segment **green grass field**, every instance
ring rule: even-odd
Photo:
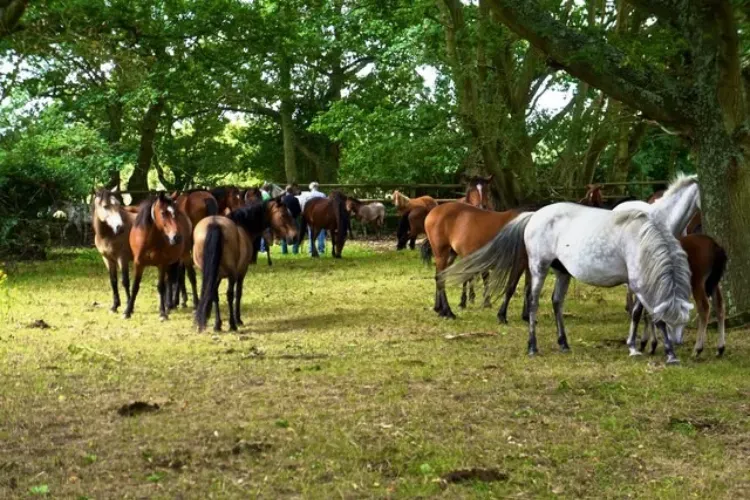
[[[174,311],[169,322],[159,323],[154,272],[147,273],[132,320],[108,312],[111,297],[104,267],[95,251],[58,251],[49,262],[18,265],[0,289],[0,499],[45,496],[56,498],[404,498],[441,496],[446,498],[553,497],[580,498],[737,498],[750,496],[750,341],[747,330],[729,330],[726,358],[714,358],[715,332],[711,331],[703,360],[689,359],[695,331],[688,329],[679,367],[665,367],[661,347],[656,357],[629,358],[623,340],[627,332],[623,287],[605,290],[572,284],[566,310],[572,354],[558,354],[548,285],[541,308],[539,338],[542,355],[531,360],[525,355],[526,325],[520,319],[520,297],[511,304],[508,327],[495,324],[495,312],[474,307],[459,312],[457,288],[448,294],[459,320],[441,321],[431,310],[434,293],[433,269],[422,266],[416,252],[399,252],[351,243],[340,260],[277,256],[273,267],[256,266],[247,277],[243,307],[245,325],[239,333],[196,334],[189,310]],[[136,400],[160,405],[157,412],[121,417],[117,409]],[[486,468],[483,478],[459,482],[445,480],[452,471]],[[37,319],[49,323],[49,330],[31,327]]]

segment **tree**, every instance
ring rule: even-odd
[[[17,30],[19,22],[25,11],[28,5],[28,0],[0,0],[0,39],[10,35]]]
[[[734,313],[750,315],[750,246],[750,131],[747,127],[748,110],[747,102],[750,74],[743,66],[741,36],[738,21],[745,14],[736,10],[730,0],[630,0],[636,12],[654,21],[648,35],[643,33],[636,48],[627,39],[607,37],[601,30],[576,29],[554,17],[540,0],[488,0],[493,12],[501,22],[541,50],[572,75],[600,89],[611,97],[641,112],[644,118],[655,121],[681,135],[691,143],[696,157],[702,196],[702,205],[708,232],[715,235],[730,256],[727,275],[729,309]]]

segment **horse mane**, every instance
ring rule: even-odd
[[[158,201],[165,203],[169,206],[174,207],[174,200],[173,200],[163,192],[159,192],[156,196],[147,198],[139,204],[137,215],[134,223],[134,227],[149,227],[153,224],[152,209],[153,205]]]
[[[252,234],[260,233],[268,227],[266,220],[267,205],[270,202],[258,202],[248,204],[230,213],[228,217],[234,222],[245,229]]]
[[[333,190],[330,194],[337,224],[338,236],[343,242],[346,238],[348,228],[350,223],[349,216],[346,206],[347,197],[341,191]]]
[[[397,190],[393,192],[393,200],[395,207],[407,206],[411,199],[401,193]]]
[[[682,303],[689,303],[691,289],[689,268],[686,254],[678,240],[674,238],[664,224],[645,213],[637,210],[629,210],[615,214],[615,223],[623,225],[635,221],[643,221],[639,232],[640,242],[638,259],[640,266],[643,297],[651,307],[655,321],[663,320],[669,323],[679,323],[687,321],[687,313],[683,311]]]
[[[685,188],[692,184],[698,183],[698,178],[697,174],[687,174],[679,172],[672,181],[660,199],[663,199],[672,196],[675,192]]]

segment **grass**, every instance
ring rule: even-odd
[[[189,311],[177,310],[166,324],[158,321],[154,272],[147,273],[133,319],[126,321],[107,311],[111,298],[103,266],[95,251],[57,251],[49,262],[18,265],[0,290],[0,498],[244,498],[497,497],[572,498],[735,498],[750,492],[750,340],[745,330],[729,331],[727,357],[691,361],[689,344],[681,349],[682,366],[665,368],[663,355],[629,358],[622,342],[627,330],[623,289],[604,290],[572,285],[566,310],[572,355],[557,353],[548,288],[541,309],[539,358],[525,356],[526,326],[520,319],[520,299],[511,303],[509,326],[497,326],[493,312],[475,306],[459,314],[457,289],[448,294],[459,321],[441,321],[430,309],[434,291],[433,271],[420,263],[416,252],[396,252],[350,243],[341,261],[278,256],[272,268],[259,264],[248,277],[243,307],[246,326],[237,334],[196,334]],[[471,468],[496,470],[494,475],[455,484],[440,480],[452,471]],[[119,408],[136,400],[159,405],[159,410],[130,417],[118,415]],[[464,332],[489,334],[445,339]],[[30,328],[40,318],[50,329]]]

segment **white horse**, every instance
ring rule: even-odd
[[[531,356],[537,353],[536,324],[540,293],[550,267],[554,270],[557,278],[553,296],[553,307],[557,323],[558,343],[562,351],[569,351],[563,320],[563,306],[571,276],[588,284],[601,287],[611,287],[627,283],[654,318],[663,334],[668,364],[679,363],[672,348],[671,331],[687,322],[692,305],[690,301],[690,276],[686,255],[679,243],[660,222],[639,211],[616,212],[569,203],[557,203],[545,207],[534,213],[523,213],[504,227],[490,243],[444,271],[444,277],[460,283],[477,274],[493,269],[491,279],[496,289],[504,285],[510,275],[522,271],[528,258],[528,269],[531,274],[528,351]]]
[[[625,202],[613,208],[614,211],[638,210],[648,214],[651,218],[662,222],[674,236],[678,238],[686,233],[686,229],[690,221],[701,207],[700,194],[697,175],[686,175],[680,172],[669,186],[664,195],[652,204],[641,201],[631,201]],[[630,348],[630,356],[636,356],[642,353],[634,347],[638,328],[643,311],[643,305],[636,299],[631,309],[631,323],[627,343]],[[680,325],[673,333],[673,337],[676,344],[682,344],[684,327]],[[647,321],[645,337],[653,336],[653,321]],[[629,289],[628,294],[628,304],[631,304]]]

